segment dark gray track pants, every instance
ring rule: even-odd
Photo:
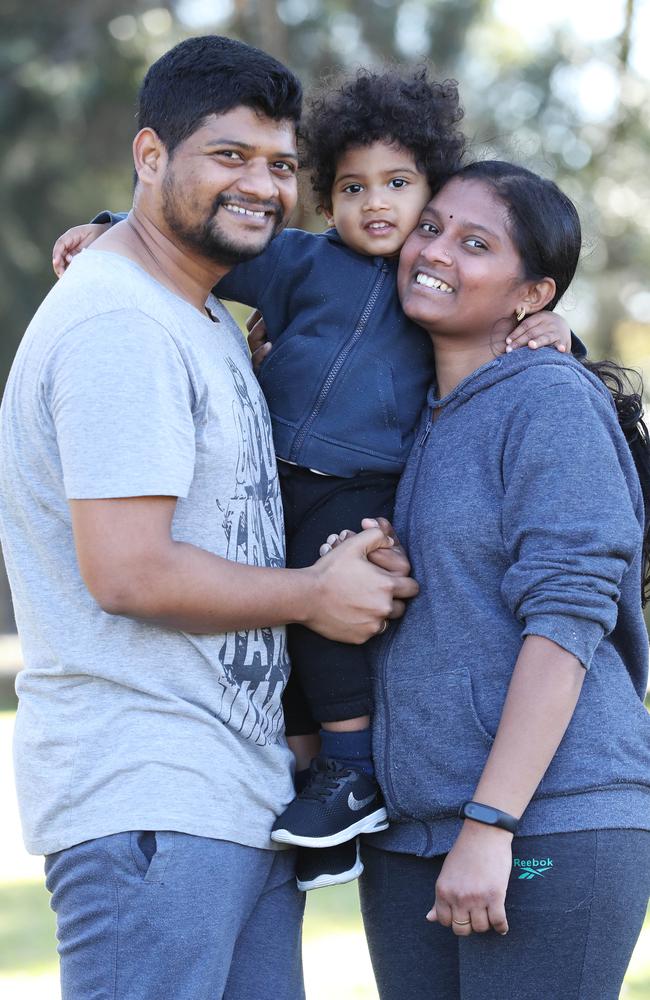
[[[513,841],[513,868],[506,899],[509,933],[503,937],[493,932],[456,938],[451,929],[426,922],[425,916],[434,901],[434,887],[445,856],[428,859],[363,847],[364,871],[360,887],[363,918],[381,1000],[618,1000],[621,984],[642,925],[650,888],[650,831],[607,830],[518,838]]]

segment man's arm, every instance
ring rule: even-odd
[[[368,557],[374,550],[391,544],[379,527],[364,531],[309,568],[296,570],[257,567],[231,562],[197,547],[172,539],[171,530],[176,498],[162,496],[99,500],[70,500],[73,531],[81,575],[92,596],[107,613],[153,621],[169,627],[196,633],[215,633],[299,622],[332,639],[359,644],[381,631],[384,619],[401,617],[405,599],[417,594],[417,584],[405,574],[397,576],[370,564]]]
[[[569,352],[580,361],[587,357],[587,348],[570,328],[566,320],[558,314],[552,311],[542,310],[523,319],[506,339],[506,351],[509,352],[520,347],[527,346],[533,349],[549,346],[553,346],[561,352]]]
[[[186,631],[214,633],[300,621],[331,638],[360,643],[379,631],[385,618],[402,613],[401,600],[417,592],[417,586],[405,576],[399,579],[368,563],[368,551],[387,543],[380,529],[353,540],[334,557],[304,570],[258,567],[235,563],[172,536],[176,498],[189,496],[196,465],[195,390],[181,353],[165,328],[152,318],[129,306],[84,321],[59,339],[43,374],[44,398],[55,431],[81,575],[90,592],[106,612],[152,621]]]
[[[264,292],[270,286],[274,273],[288,237],[287,230],[274,238],[262,252],[249,261],[234,266],[219,282],[213,291],[220,298],[239,302],[257,308],[261,303]],[[125,219],[128,213],[115,213],[105,209],[93,218],[92,223],[113,225]],[[56,253],[58,243],[54,245]]]
[[[213,291],[219,298],[243,303],[256,308],[261,305],[264,293],[271,283],[287,237],[282,233],[272,241],[263,252],[250,261],[234,266],[220,281]],[[52,252],[52,264],[57,277],[61,277],[74,257],[82,250],[92,245],[106,230],[127,218],[129,213],[104,210],[94,217],[90,223],[76,226],[69,229],[56,239]]]

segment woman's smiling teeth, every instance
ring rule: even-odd
[[[419,272],[416,276],[415,282],[429,288],[433,288],[446,293],[453,293],[454,289],[443,281],[430,275]]]

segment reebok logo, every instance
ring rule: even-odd
[[[537,877],[544,877],[549,868],[553,868],[553,861],[549,858],[544,858],[540,859],[534,858],[527,860],[517,858],[513,858],[513,868],[520,869],[519,879],[527,880],[531,880]]]
[[[374,792],[366,798],[359,800],[355,798],[353,792],[350,792],[347,800],[349,808],[353,811],[359,811],[373,801],[375,797],[375,793]]]

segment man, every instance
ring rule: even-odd
[[[77,260],[35,315],[16,357],[3,402],[0,432],[2,538],[25,657],[15,740],[17,783],[28,850],[46,855],[46,873],[58,924],[64,998],[293,999],[303,996],[300,957],[301,900],[294,886],[292,853],[271,850],[270,827],[293,794],[280,700],[288,669],[283,624],[297,620],[329,637],[358,643],[381,631],[417,588],[413,581],[371,565],[367,555],[389,544],[380,529],[365,531],[305,570],[285,570],[282,516],[268,415],[238,330],[210,290],[229,267],[260,252],[285,223],[296,202],[295,124],[300,113],[300,84],[286,68],[264,53],[228,39],[211,36],[182,42],[151,67],[142,86],[134,154],[137,180],[132,214]]]

